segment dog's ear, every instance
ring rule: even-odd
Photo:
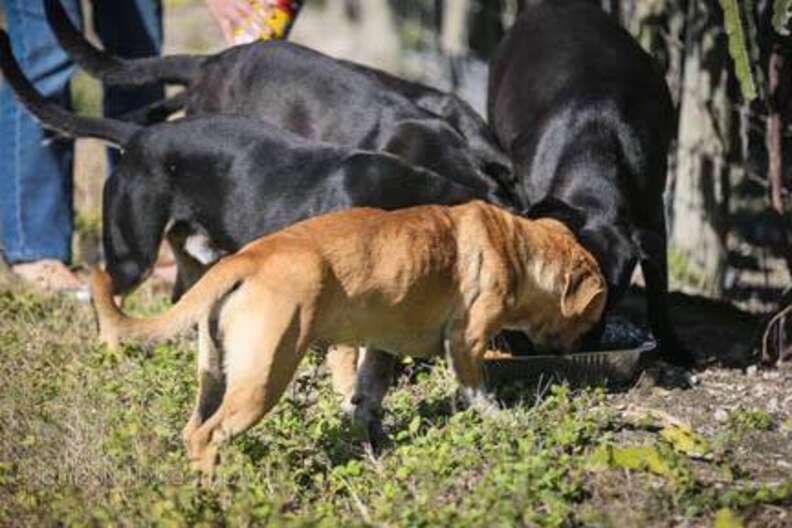
[[[557,220],[567,226],[573,233],[577,233],[582,229],[585,224],[585,215],[581,210],[553,196],[548,196],[527,207],[523,212],[523,216],[533,219],[544,218],[551,218]]]
[[[583,314],[593,303],[598,302],[604,306],[605,297],[607,290],[603,278],[588,268],[577,267],[566,275],[564,288],[561,299],[561,312],[564,317],[569,317]]]

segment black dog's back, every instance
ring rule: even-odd
[[[662,195],[665,185],[666,158],[673,124],[673,108],[665,81],[652,60],[619,25],[593,3],[582,0],[529,1],[500,46],[492,62],[488,103],[489,117],[498,139],[510,155],[526,202],[535,204],[551,196],[580,210],[586,219],[582,237],[599,260],[612,288],[623,289],[640,251],[635,245],[635,228],[655,229],[662,226]]]
[[[184,106],[188,115],[224,114],[265,119],[306,138],[371,150],[386,150],[394,141],[399,142],[397,129],[403,121],[436,121],[424,127],[424,138],[435,132],[438,139],[455,135],[468,145],[464,154],[453,160],[455,154],[440,148],[430,156],[405,159],[414,164],[432,168],[448,178],[476,178],[488,181],[489,185],[507,188],[512,183],[509,163],[483,119],[467,104],[454,95],[393,76],[376,69],[333,58],[300,45],[282,41],[257,42],[228,49],[211,56],[182,55],[158,58],[120,59],[94,47],[71,23],[58,0],[45,0],[46,13],[55,34],[66,51],[90,73],[108,84],[141,84],[146,82],[163,81],[186,85],[184,92],[134,113],[133,119],[149,125]],[[443,121],[444,130],[438,130],[437,121]]]
[[[191,114],[221,113],[263,117],[306,138],[353,146],[370,150],[380,150],[392,135],[389,130],[377,125],[381,123],[396,124],[404,120],[442,119],[465,138],[475,150],[487,151],[486,155],[507,166],[508,160],[497,149],[493,149],[494,137],[486,124],[469,105],[453,95],[352,62],[336,59],[295,43],[273,40],[229,49],[204,61],[201,75],[192,82],[187,110]]]
[[[563,101],[604,98],[618,102],[625,119],[636,126],[645,121],[657,129],[654,134],[668,142],[673,120],[673,110],[667,87],[661,73],[651,57],[643,51],[626,31],[595,4],[582,0],[533,1],[525,7],[504,39],[491,62],[490,84],[488,102],[488,117],[502,145],[508,150],[521,133],[525,133],[525,123],[541,123],[546,112],[556,110]]]
[[[206,234],[217,249],[230,253],[258,237],[310,217],[339,209],[362,206],[393,209],[420,204],[454,204],[485,196],[482,191],[461,185],[427,170],[411,165],[392,155],[308,141],[261,121],[229,116],[206,116],[191,118],[150,126],[132,138],[116,171],[106,182],[103,203],[104,243],[107,265],[116,293],[126,292],[140,282],[153,265],[160,242],[170,224],[190,225],[192,231]]]
[[[221,113],[262,117],[306,138],[373,150],[380,146],[385,130],[378,130],[377,123],[385,117],[394,120],[427,116],[426,112],[416,107],[397,91],[378,89],[376,78],[353,69],[338,76],[339,63],[319,53],[295,44],[271,41],[232,48],[205,61],[202,74],[191,86],[187,112],[194,115]],[[307,81],[321,89],[304,86]],[[238,94],[243,86],[245,94]]]

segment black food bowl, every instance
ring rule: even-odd
[[[623,318],[615,317],[608,320],[599,345],[593,350],[561,355],[502,356],[485,359],[485,371],[488,384],[493,387],[506,383],[518,382],[528,384],[536,384],[542,382],[565,381],[574,386],[624,386],[633,382],[648,363],[656,359],[657,342],[650,334]]]

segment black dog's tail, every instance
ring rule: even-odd
[[[90,137],[99,138],[118,145],[125,145],[133,135],[143,127],[136,125],[111,119],[84,117],[69,112],[45,99],[34,87],[24,75],[13,55],[7,33],[0,29],[0,66],[6,82],[10,85],[19,99],[45,127],[62,133],[71,137]]]
[[[120,59],[92,45],[72,23],[59,0],[45,0],[44,4],[48,22],[60,44],[77,64],[93,76],[110,85],[140,85],[159,81],[175,84],[189,85],[199,73],[204,57],[189,55],[175,55],[171,56],[134,59]]]

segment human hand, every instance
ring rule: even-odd
[[[207,5],[213,17],[219,25],[225,39],[228,44],[234,44],[234,33],[235,29],[245,26],[259,31],[263,25],[260,12],[256,9],[246,0],[206,0]]]

